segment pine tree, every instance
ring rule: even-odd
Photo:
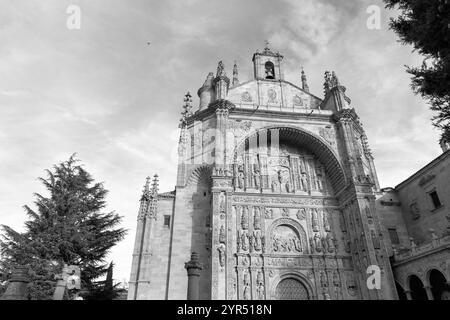
[[[391,19],[390,26],[398,35],[402,43],[413,45],[414,49],[424,56],[424,61],[421,67],[407,67],[407,72],[412,75],[412,87],[415,93],[419,94],[430,102],[430,108],[437,113],[433,118],[433,124],[440,129],[442,129],[442,136],[450,142],[450,0],[384,0],[387,8],[392,9],[396,8],[400,9],[400,15],[395,19]]]
[[[124,229],[116,227],[120,224],[122,218],[114,212],[100,213],[106,206],[105,198],[108,191],[104,188],[102,183],[96,183],[89,173],[83,169],[75,155],[72,155],[69,160],[54,166],[52,170],[46,170],[47,178],[39,178],[49,193],[47,197],[35,193],[35,203],[37,210],[24,206],[29,219],[25,224],[25,231],[20,233],[7,226],[2,225],[3,231],[2,240],[0,240],[1,254],[0,268],[6,272],[18,265],[29,265],[32,281],[30,287],[30,299],[51,299],[56,284],[55,275],[61,272],[64,264],[80,266],[81,272],[82,291],[86,292],[86,299],[100,296],[105,287],[96,285],[96,280],[106,273],[108,266],[105,259],[111,248],[117,243],[122,240],[126,233]]]

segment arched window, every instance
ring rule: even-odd
[[[269,61],[268,60],[265,64],[265,71],[266,79],[275,79],[275,68],[273,63]]]
[[[411,292],[412,300],[428,300],[428,298],[425,290],[423,282],[416,276],[415,275],[411,275],[409,279],[409,284]]]
[[[435,269],[434,269],[430,271],[429,276],[429,280],[434,300],[448,300],[450,297],[450,287],[447,283],[445,276],[439,271]]]

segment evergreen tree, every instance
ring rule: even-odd
[[[407,72],[412,75],[412,87],[415,93],[420,94],[430,102],[431,109],[437,113],[433,118],[434,125],[442,130],[442,136],[450,141],[450,0],[384,0],[387,8],[391,9],[398,8],[401,13],[396,19],[391,19],[390,26],[398,35],[402,43],[413,45],[414,49],[425,57],[423,64],[419,67],[407,67]]]
[[[0,262],[0,268],[6,273],[17,265],[29,265],[32,279],[29,295],[31,299],[51,299],[55,288],[55,276],[61,272],[64,264],[80,266],[82,289],[87,299],[101,296],[104,287],[96,284],[95,280],[106,273],[108,266],[105,259],[111,248],[125,236],[126,230],[117,227],[120,223],[122,218],[114,212],[100,213],[106,206],[105,198],[108,192],[104,188],[102,183],[96,183],[89,173],[83,169],[75,155],[72,155],[69,160],[54,166],[52,170],[46,170],[47,178],[39,178],[49,193],[47,197],[37,194],[35,202],[37,210],[24,206],[29,219],[25,224],[25,231],[21,233],[15,231],[11,228],[3,225],[3,234],[0,242],[2,258]]]

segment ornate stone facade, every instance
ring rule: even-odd
[[[237,65],[234,65],[232,87],[226,75],[224,63],[219,63],[217,74],[209,73],[203,86],[199,89],[200,105],[196,112],[191,112],[190,95],[186,96],[180,127],[179,158],[177,184],[174,192],[162,195],[145,190],[139,217],[128,299],[186,299],[188,279],[184,266],[194,251],[203,267],[194,283],[200,299],[262,300],[267,299],[397,299],[394,277],[389,260],[390,248],[376,202],[379,192],[378,181],[372,156],[363,127],[335,73],[327,73],[325,80],[325,97],[321,99],[310,93],[303,71],[301,88],[283,79],[283,56],[267,47],[261,52],[254,53],[254,80],[239,83]],[[367,288],[367,268],[374,265],[380,266],[381,289]],[[190,282],[189,293],[193,290]]]

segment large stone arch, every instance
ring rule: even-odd
[[[267,231],[267,236],[270,242],[272,240],[272,236],[275,229],[280,226],[286,226],[290,227],[294,230],[301,241],[302,247],[302,254],[309,254],[309,246],[308,237],[306,232],[300,223],[293,219],[285,217],[276,219],[272,222]],[[269,252],[273,253],[271,245],[269,251]]]
[[[235,147],[233,154],[233,161],[236,162],[239,151],[244,149],[246,141],[248,140],[257,138],[261,132],[268,132],[274,129],[278,129],[280,142],[283,141],[289,142],[294,145],[304,147],[313,153],[324,166],[329,177],[330,181],[335,193],[337,193],[345,188],[347,184],[347,179],[342,165],[337,154],[321,137],[310,131],[298,127],[287,125],[281,126],[268,126],[260,128],[257,130],[240,139]]]
[[[317,296],[314,291],[313,286],[309,280],[305,275],[300,272],[293,270],[287,270],[282,272],[274,278],[270,287],[270,294],[269,299],[271,300],[276,299],[276,290],[278,285],[284,280],[293,279],[301,283],[305,288],[308,294],[309,300],[316,300]]]

